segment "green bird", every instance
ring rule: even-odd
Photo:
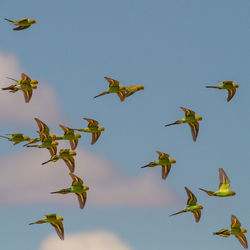
[[[21,133],[17,133],[15,134],[5,134],[7,135],[11,135],[8,137],[9,136],[4,136],[0,135],[0,137],[7,139],[10,141],[14,142],[13,146],[14,145],[15,145],[21,142],[25,141],[29,141],[30,139],[30,137],[26,136],[25,136]]]
[[[226,197],[230,196],[234,196],[236,194],[235,191],[229,190],[230,184],[229,178],[228,177],[225,172],[222,168],[219,168],[219,177],[220,181],[219,188],[217,191],[209,191],[201,188],[199,189],[205,192],[210,196]]]
[[[193,137],[193,141],[196,141],[198,135],[199,129],[199,125],[198,121],[202,120],[202,117],[197,115],[195,115],[195,112],[189,109],[183,108],[185,107],[180,107],[185,113],[185,118],[178,120],[176,122],[165,125],[166,127],[169,126],[177,124],[188,123],[191,129],[192,137]]]
[[[105,77],[104,77],[109,83],[109,89],[108,89],[102,93],[94,97],[94,98],[98,98],[97,97],[112,93],[116,93],[122,102],[123,100],[124,102],[125,96],[125,86],[121,85],[119,85],[119,81],[116,80],[111,78]]]
[[[193,193],[186,187],[185,188],[188,198],[187,202],[187,206],[182,210],[178,212],[171,215],[170,216],[176,215],[182,213],[188,212],[192,212],[194,216],[196,222],[199,222],[201,215],[201,211],[203,208],[203,206],[201,205],[197,205],[197,199]]]
[[[236,90],[239,86],[238,84],[233,82],[234,81],[218,81],[223,83],[221,84],[223,85],[215,86],[206,86],[206,88],[211,88],[222,89],[226,89],[228,92],[227,102],[228,102],[232,99],[236,92]]]
[[[101,131],[102,133],[104,131],[104,127],[100,126],[98,126],[99,122],[95,120],[87,118],[82,118],[88,122],[88,126],[87,128],[79,129],[75,129],[75,130],[83,132],[91,133],[92,135],[92,140],[91,145],[92,145],[97,141],[101,134]]]
[[[75,150],[78,144],[78,140],[82,137],[81,136],[80,134],[76,134],[74,133],[74,129],[72,129],[62,125],[59,125],[62,130],[64,131],[64,135],[56,137],[56,140],[68,140],[70,141],[70,145],[72,150]]]
[[[166,179],[171,169],[171,165],[177,162],[175,161],[177,160],[170,158],[169,159],[169,155],[165,153],[157,151],[155,152],[157,152],[159,156],[157,161],[151,162],[150,163],[146,165],[141,167],[142,168],[151,167],[160,166],[158,165],[162,166],[162,179]]]
[[[34,19],[23,18],[15,21],[5,18],[6,21],[10,22],[16,26],[19,26],[15,28],[12,29],[15,30],[23,30],[29,28],[31,25],[36,23],[36,20]]]
[[[83,209],[85,205],[87,197],[87,192],[89,189],[89,187],[87,186],[83,186],[83,182],[82,179],[81,179],[75,175],[71,173],[69,173],[73,181],[71,186],[70,188],[62,189],[58,191],[54,192],[51,192],[51,194],[56,194],[58,193],[63,194],[74,193],[77,195],[80,208],[81,209]]]
[[[75,151],[71,151],[68,149],[61,149],[59,153],[60,154],[54,155],[47,161],[42,163],[42,165],[47,164],[49,162],[55,162],[61,159],[65,162],[70,171],[71,172],[73,173],[75,169],[75,161],[73,157],[74,155],[75,157],[76,153]]]
[[[48,149],[51,155],[52,156],[57,154],[57,147],[59,143],[56,140],[55,142],[56,136],[55,134],[50,134],[50,130],[47,125],[37,118],[34,118],[37,123],[39,130],[38,132],[40,136],[37,138],[32,139],[29,143],[28,143],[23,146],[31,147],[44,148]],[[40,141],[42,142],[37,145],[29,145],[38,142]]]
[[[62,218],[64,217],[58,216],[55,214],[49,214],[44,216],[46,216],[46,218],[42,219],[32,223],[29,223],[29,225],[37,224],[50,223],[55,229],[58,235],[61,240],[64,240],[64,231],[63,222],[61,221],[65,220]]]
[[[231,229],[223,229],[217,232],[213,233],[214,235],[218,235],[224,237],[229,237],[230,235],[234,235],[239,241],[242,246],[247,249],[248,247],[248,243],[245,235],[244,235],[247,231],[247,229],[243,228],[241,228],[241,224],[238,219],[237,219],[235,215],[232,215],[231,218]]]
[[[10,79],[16,82],[17,83],[8,87],[2,88],[2,90],[10,90],[8,91],[14,93],[17,92],[18,90],[22,90],[24,95],[25,102],[27,103],[29,102],[31,98],[33,93],[33,89],[36,89],[37,87],[38,81],[36,80],[31,80],[26,74],[22,73],[21,76],[21,80],[18,80],[11,78],[8,77],[8,79]]]
[[[136,92],[142,90],[144,90],[144,86],[142,85],[133,85],[125,88],[125,98],[126,98],[130,96]]]

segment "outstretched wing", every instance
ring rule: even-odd
[[[101,132],[95,132],[93,133],[92,134],[92,138],[91,145],[95,144],[96,140],[97,141],[101,134]]]
[[[73,174],[75,167],[75,161],[73,157],[71,156],[67,158],[62,159],[64,160],[64,161],[68,167],[71,173],[72,172]]]
[[[196,120],[195,122],[188,123],[191,129],[191,130],[193,141],[196,141],[198,135],[199,129],[199,124]]]
[[[239,241],[243,247],[247,249],[248,247],[248,243],[246,237],[243,233],[239,233],[241,234],[235,234],[235,236]]]
[[[226,174],[224,170],[222,169],[224,168],[219,168],[219,177],[220,181],[219,188],[220,191],[225,191],[229,189],[230,183],[229,179]]]
[[[61,222],[56,222],[58,223],[51,222],[50,224],[54,227],[57,233],[57,234],[61,240],[64,240],[64,232],[63,223]]]
[[[25,89],[27,90],[22,90],[24,95],[25,102],[28,103],[30,100],[32,96],[33,91],[31,90],[33,89]]]
[[[82,118],[88,122],[88,126],[89,128],[98,126],[99,123],[97,123],[99,122],[93,119],[86,118]]]
[[[39,130],[39,132],[45,134],[45,135],[49,135],[50,131],[50,130],[47,125],[37,118],[34,118],[38,126]]]
[[[123,102],[124,101],[126,96],[125,95],[124,91],[121,91],[117,92],[117,94],[121,102],[122,101]]]
[[[118,86],[119,86],[119,81],[116,80],[111,78],[105,77],[104,77],[109,83],[109,87]]]
[[[77,176],[72,173],[69,173],[69,174],[71,177],[73,181],[72,184],[72,186],[82,186],[83,184],[83,180],[81,179]]]
[[[232,214],[231,219],[231,228],[240,228],[241,227],[241,223],[239,221],[234,214],[233,216]]]
[[[76,195],[77,195],[80,208],[81,209],[83,209],[85,205],[87,197],[87,193],[85,192],[83,193],[76,193]]]
[[[78,139],[73,139],[75,140],[70,140],[70,145],[72,150],[75,150],[78,144]]]
[[[198,222],[199,222],[201,215],[201,210],[199,209],[195,210],[192,211],[192,212],[195,218],[195,221]]]
[[[21,76],[21,82],[19,83],[23,84],[21,83],[26,83],[31,81],[30,77],[29,77],[24,73],[22,73]]]
[[[156,151],[159,156],[158,159],[161,160],[165,159],[169,159],[169,155],[165,153],[158,151]]]
[[[167,177],[171,169],[171,164],[167,164],[169,165],[162,165],[162,179],[164,179],[164,181]]]
[[[64,134],[67,134],[74,133],[74,130],[68,127],[61,125],[58,126],[64,131]]]
[[[187,205],[191,206],[196,205],[197,201],[197,199],[195,195],[186,187],[185,188],[188,198],[187,203]]]
[[[185,116],[187,117],[191,116],[195,116],[195,112],[189,109],[183,107],[179,107],[185,112]]]
[[[236,88],[229,88],[231,89],[227,89],[228,93],[227,101],[229,102],[233,97],[234,96],[236,92]]]

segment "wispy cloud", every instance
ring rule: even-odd
[[[120,171],[107,160],[93,154],[81,148],[77,149],[76,164],[76,175],[79,175],[90,188],[88,192],[87,205],[96,206],[111,206],[134,207],[146,206],[151,207],[172,206],[176,204],[176,195],[160,177],[145,172],[138,176],[129,176]],[[49,193],[70,186],[72,181],[68,173],[68,169],[63,161],[41,166],[41,163],[49,158],[49,153],[44,149],[28,149],[21,153],[17,153],[1,158],[0,163],[1,167],[0,172],[1,177],[0,188],[0,202],[3,203],[21,204],[45,202],[71,204],[78,207],[76,195],[52,195]]]
[[[132,250],[132,248],[115,234],[112,232],[103,230],[101,231],[83,232],[72,234],[67,234],[64,241],[61,241],[56,235],[50,236],[44,240],[39,250],[77,250],[81,249],[92,250]]]
[[[36,76],[30,75],[27,73],[30,77],[39,81],[38,88],[33,91],[33,96],[28,104],[24,102],[23,92],[19,91],[15,93],[9,93],[8,91],[4,91],[0,90],[0,115],[3,121],[7,119],[10,122],[16,122],[24,124],[30,124],[34,117],[40,117],[53,123],[57,120],[62,118],[63,116],[58,104],[58,99],[55,91],[50,85],[43,82],[39,80]],[[17,59],[13,54],[0,51],[0,88],[9,86],[14,83],[12,80],[9,80],[5,77],[10,77],[16,79],[20,79],[20,76],[23,71]]]

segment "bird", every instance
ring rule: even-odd
[[[64,135],[60,136],[58,136],[57,135],[56,140],[69,140],[70,142],[71,149],[74,150],[76,149],[78,142],[78,141],[81,137],[81,135],[80,134],[76,134],[74,133],[74,129],[72,129],[62,125],[59,125],[62,130],[64,131]]]
[[[179,107],[185,112],[185,118],[178,120],[176,122],[165,125],[166,127],[169,126],[177,124],[188,123],[191,129],[192,136],[194,143],[196,140],[198,135],[199,129],[199,125],[198,121],[201,121],[202,119],[202,117],[197,115],[195,115],[195,112],[189,109],[183,107]]]
[[[29,141],[30,139],[30,137],[26,136],[25,136],[21,133],[16,133],[14,134],[7,134],[5,135],[9,135],[11,136],[6,136],[0,135],[0,137],[7,139],[10,141],[14,142],[13,145],[16,145],[21,142],[25,141]]]
[[[50,223],[55,229],[57,233],[57,234],[61,240],[64,240],[64,231],[63,222],[61,221],[65,220],[62,218],[64,217],[58,216],[55,214],[49,214],[44,216],[46,216],[46,218],[42,219],[32,223],[29,223],[29,225],[37,224]]]
[[[245,235],[243,234],[247,233],[247,229],[243,228],[241,228],[241,224],[238,219],[237,219],[235,215],[231,215],[231,229],[221,229],[220,231],[212,233],[215,235],[218,235],[224,237],[229,237],[230,235],[234,235],[239,241],[242,246],[246,249],[248,248],[248,243]]]
[[[12,29],[15,30],[23,30],[29,28],[31,25],[36,23],[36,20],[34,19],[23,18],[15,21],[5,18],[6,21],[10,22],[18,27]]]
[[[169,155],[165,153],[158,151],[156,151],[159,156],[157,161],[151,162],[150,163],[146,165],[141,167],[142,168],[150,167],[154,167],[160,165],[162,166],[162,179],[166,179],[170,171],[171,167],[172,164],[176,163],[176,160],[171,158],[169,158]]]
[[[83,180],[81,179],[77,176],[71,173],[69,173],[73,181],[71,187],[54,192],[51,192],[51,194],[63,194],[74,193],[77,195],[80,208],[81,209],[83,209],[85,205],[87,197],[87,192],[89,189],[89,187],[83,185]]]
[[[232,81],[218,81],[223,83],[222,84],[218,86],[206,86],[206,88],[211,88],[222,89],[226,89],[228,92],[227,102],[228,102],[232,99],[236,92],[236,90],[239,86],[238,84]]]
[[[219,188],[217,191],[209,191],[201,188],[199,189],[205,192],[210,196],[226,197],[230,196],[234,196],[236,194],[235,191],[229,190],[230,185],[230,181],[228,177],[223,169],[224,168],[219,168],[219,177],[220,181]]]
[[[119,81],[116,80],[108,77],[104,77],[109,83],[109,89],[108,89],[100,94],[94,97],[95,98],[108,94],[113,93],[117,93],[118,96],[122,102],[124,101],[125,97],[125,86],[121,85],[119,85]]]
[[[192,212],[194,216],[196,222],[199,222],[201,215],[201,211],[203,208],[203,206],[201,205],[197,205],[197,199],[193,193],[186,187],[184,187],[186,191],[188,198],[187,202],[187,206],[182,210],[176,213],[169,215],[172,216],[182,213],[188,212]]]
[[[2,88],[2,90],[10,90],[8,91],[14,93],[17,92],[18,90],[22,90],[24,95],[25,102],[27,103],[29,102],[31,98],[33,93],[33,89],[36,89],[37,87],[38,81],[36,80],[32,80],[24,73],[22,73],[21,76],[21,80],[18,80],[11,78],[8,77],[8,79],[10,79],[16,82],[16,84],[14,84],[8,87]]]
[[[68,149],[61,149],[59,153],[60,154],[54,155],[47,161],[42,163],[42,165],[44,165],[48,163],[53,161],[54,162],[59,161],[57,160],[61,159],[65,162],[71,173],[73,173],[75,168],[75,161],[73,157],[74,155],[75,157],[76,153],[75,151],[71,151]]]
[[[144,86],[142,85],[131,85],[133,86],[129,86],[125,88],[125,96],[124,94],[125,98],[126,98],[130,96],[136,92],[142,90],[144,90]]]
[[[92,133],[92,138],[91,145],[95,144],[95,143],[98,139],[100,137],[101,133],[102,132],[104,131],[104,127],[100,126],[98,126],[99,122],[93,119],[87,118],[82,118],[88,122],[88,126],[87,128],[79,129],[73,129],[75,130],[83,132]]]

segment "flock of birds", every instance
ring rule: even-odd
[[[73,181],[70,187],[53,192],[50,194],[64,194],[73,193],[77,195],[80,209],[84,208],[87,197],[88,186],[85,186],[83,180],[74,174],[75,166],[75,162],[74,157],[76,154],[75,150],[82,135],[74,132],[76,131],[83,132],[92,134],[92,138],[91,145],[95,144],[105,127],[99,126],[99,122],[93,119],[82,118],[88,122],[87,128],[77,129],[70,128],[63,125],[59,125],[65,134],[58,136],[50,133],[50,129],[46,124],[37,118],[34,118],[38,126],[38,136],[32,139],[20,133],[14,134],[8,134],[5,136],[0,136],[14,142],[15,145],[21,142],[28,142],[23,146],[28,147],[45,148],[49,150],[50,155],[50,159],[42,163],[42,165],[62,159],[64,161],[70,172],[69,174]],[[23,93],[26,104],[30,101],[32,96],[33,90],[37,88],[38,81],[32,79],[22,72],[20,81],[12,78],[7,77],[16,83],[2,89],[14,93],[21,90]],[[108,94],[116,93],[121,101],[123,101],[136,92],[144,89],[144,85],[136,85],[128,86],[120,85],[118,81],[112,78],[104,77],[109,82],[109,88],[100,94],[94,97],[95,98]],[[232,235],[236,237],[244,248],[248,248],[247,238],[244,234],[248,231],[244,228],[241,228],[241,224],[234,214],[231,217],[231,229],[223,229],[213,234],[225,237]],[[185,117],[172,123],[165,125],[168,126],[186,123],[190,126],[193,140],[195,142],[197,138],[199,130],[199,122],[203,119],[193,111],[184,107],[180,107],[185,113]],[[224,170],[220,167],[219,172],[220,185],[217,191],[210,191],[200,188],[210,196],[224,197],[233,196],[237,193],[229,189],[230,183],[229,179]],[[168,154],[162,152],[156,151],[159,159],[141,167],[142,168],[160,166],[162,167],[162,179],[166,179],[171,169],[171,165],[177,162],[175,159],[170,158]],[[197,198],[186,186],[185,188],[188,198],[186,207],[178,212],[171,215],[171,216],[187,212],[192,212],[196,222],[199,222],[201,215],[202,205],[197,204]],[[60,239],[64,239],[63,217],[52,214],[47,214],[45,218],[29,224],[30,225],[35,224],[50,223],[55,229]],[[205,86],[209,88],[223,89],[228,91],[227,101],[229,102],[234,96],[239,85],[232,81],[220,81],[222,85],[214,86]],[[33,19],[23,18],[15,21],[4,19],[16,26],[13,30],[23,30],[28,28],[37,22]],[[57,153],[58,140],[69,140],[71,149],[62,149]]]

